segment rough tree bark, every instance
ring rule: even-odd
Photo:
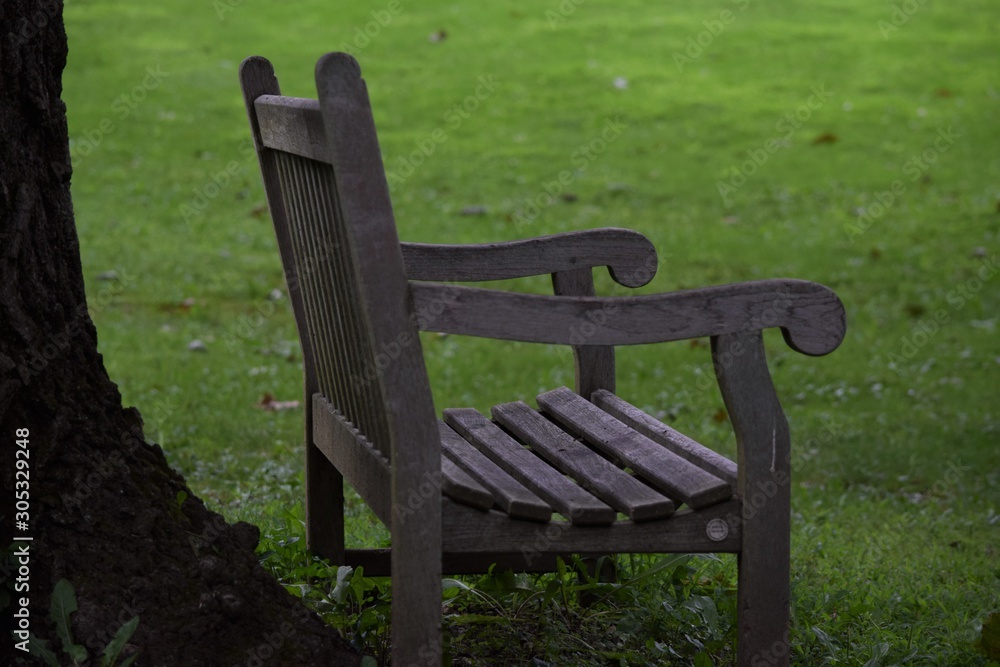
[[[71,173],[65,107],[61,100],[61,77],[68,54],[60,1],[0,0],[0,440],[4,535],[2,548],[11,543],[9,535],[33,537],[29,544],[30,591],[13,593],[13,601],[1,612],[4,622],[0,665],[25,656],[9,644],[14,610],[20,597],[29,597],[31,632],[59,646],[48,610],[53,582],[66,577],[75,587],[80,609],[71,619],[75,638],[95,655],[124,621],[138,614],[140,621],[129,651],[140,650],[139,665],[318,665],[357,664],[359,660],[332,629],[302,607],[260,567],[253,552],[258,540],[257,528],[247,524],[228,525],[193,495],[181,476],[169,468],[159,447],[145,441],[139,412],[123,407],[117,387],[109,379],[96,345],[97,333],[86,308],[83,277],[69,188]],[[27,429],[30,455],[30,521],[26,530],[14,530],[13,506],[18,429]],[[8,592],[13,589],[10,560],[1,567]],[[182,490],[188,497],[177,507]]]

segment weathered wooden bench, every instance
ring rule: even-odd
[[[246,59],[239,73],[301,341],[305,366],[306,504],[308,547],[338,564],[363,565],[367,574],[392,574],[393,663],[399,665],[440,663],[441,574],[484,572],[492,564],[527,571],[552,570],[557,556],[630,552],[726,552],[738,554],[738,664],[787,665],[789,615],[790,435],[765,362],[761,330],[778,326],[793,350],[819,356],[836,349],[846,331],[843,307],[831,290],[803,280],[766,280],[662,294],[611,298],[595,296],[592,268],[607,266],[617,283],[635,288],[648,282],[656,268],[656,252],[643,235],[623,229],[599,229],[496,244],[457,246],[399,243],[367,92],[357,62],[346,54],[328,54],[316,66],[318,101],[281,96],[270,62],[260,57]],[[443,421],[436,417],[418,330],[574,346],[576,391],[561,387],[537,396],[537,409],[519,400],[495,406],[488,417],[470,408],[444,410]],[[739,448],[735,464],[615,396],[614,346],[706,338]],[[392,550],[344,549],[343,482],[345,478],[391,531]],[[552,274],[555,295],[524,294],[444,284],[456,281],[483,281]]]

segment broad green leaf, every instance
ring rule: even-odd
[[[109,643],[104,650],[101,662],[102,667],[113,667],[119,655],[130,638],[136,629],[139,622],[139,617],[134,617],[119,628],[113,639]]]
[[[681,605],[698,615],[702,622],[714,630],[718,627],[718,612],[715,603],[710,597],[698,595],[693,595]]]
[[[827,649],[831,657],[835,657],[839,651],[838,647],[834,644],[834,640],[828,634],[818,627],[814,626],[811,629],[814,634],[818,639]]]
[[[471,590],[469,586],[458,580],[449,578],[442,579],[442,593],[443,599],[451,599],[463,592],[467,592]]]
[[[29,632],[28,649],[29,654],[33,655],[39,658],[50,667],[60,667],[57,657],[48,646],[48,641],[37,637]]]
[[[864,664],[864,667],[880,667],[882,663],[882,659],[887,655],[890,649],[889,643],[885,642],[881,642],[875,646],[872,657]]]
[[[87,661],[87,653],[85,647],[73,642],[71,626],[71,615],[77,611],[78,607],[74,589],[71,583],[65,579],[61,579],[55,586],[51,597],[50,614],[56,625],[57,633],[62,643],[63,649],[76,664]]]
[[[332,594],[335,601],[339,604],[343,604],[347,593],[350,589],[351,576],[354,570],[349,566],[341,566],[337,568],[336,580],[336,584]]]

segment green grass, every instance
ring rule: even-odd
[[[386,164],[391,171],[438,127],[448,138],[392,191],[401,237],[417,241],[481,242],[608,225],[631,227],[648,235],[662,254],[659,274],[641,293],[780,275],[812,279],[835,288],[848,309],[849,335],[840,350],[825,359],[802,358],[773,335],[766,339],[775,381],[792,425],[794,457],[792,566],[795,658],[797,665],[988,665],[973,647],[985,617],[1000,607],[1000,461],[995,397],[1000,360],[996,261],[1000,226],[1000,72],[996,39],[1000,10],[987,1],[925,2],[897,30],[883,33],[893,2],[616,3],[588,0],[550,25],[550,14],[573,3],[403,3],[375,38],[356,52],[368,80]],[[88,293],[109,373],[195,491],[227,516],[263,526],[265,561],[288,586],[299,583],[324,613],[357,641],[377,646],[385,588],[336,602],[301,549],[301,413],[255,409],[265,392],[285,401],[300,398],[300,352],[286,299],[272,300],[283,281],[236,80],[239,60],[257,52],[273,60],[286,95],[313,96],[312,65],[321,53],[348,45],[386,4],[176,2],[145,5],[94,0],[66,5],[70,59],[64,82],[75,168],[73,191]],[[729,664],[734,609],[732,560],[693,559],[616,590],[594,610],[572,602],[570,574],[450,589],[448,630],[455,664],[529,662],[532,656],[559,664]],[[437,406],[487,406],[573,381],[570,356],[553,347],[431,336],[423,339]],[[712,419],[722,403],[715,386],[697,381],[710,370],[707,348],[682,344],[619,350],[619,392],[730,456],[735,447],[728,425]],[[355,500],[348,535],[354,545],[382,545],[387,534]],[[526,205],[564,170],[572,170],[574,202],[558,201],[534,214]],[[598,137],[608,118],[628,125],[595,159],[580,162],[578,149]],[[747,159],[769,145],[773,151],[724,202],[719,189]],[[724,9],[733,19],[689,63],[678,58]],[[497,85],[459,125],[448,112],[474,93],[484,75]],[[792,125],[787,121],[819,88],[831,94]],[[622,563],[626,572],[639,573],[661,561],[649,556]],[[547,280],[537,278],[519,287],[543,293]],[[460,216],[468,205],[486,206],[485,216]],[[877,205],[898,180],[891,206]],[[623,294],[601,275],[598,289]],[[188,351],[194,339],[205,342],[206,352]],[[934,147],[941,130],[957,137]]]

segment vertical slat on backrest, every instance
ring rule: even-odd
[[[375,360],[359,310],[360,293],[354,277],[355,270],[343,219],[337,208],[332,166],[324,163],[285,153],[278,153],[278,163],[292,243],[297,265],[304,268],[301,278],[305,318],[316,360],[317,380],[320,391],[389,459],[391,451],[385,412],[378,397]]]

